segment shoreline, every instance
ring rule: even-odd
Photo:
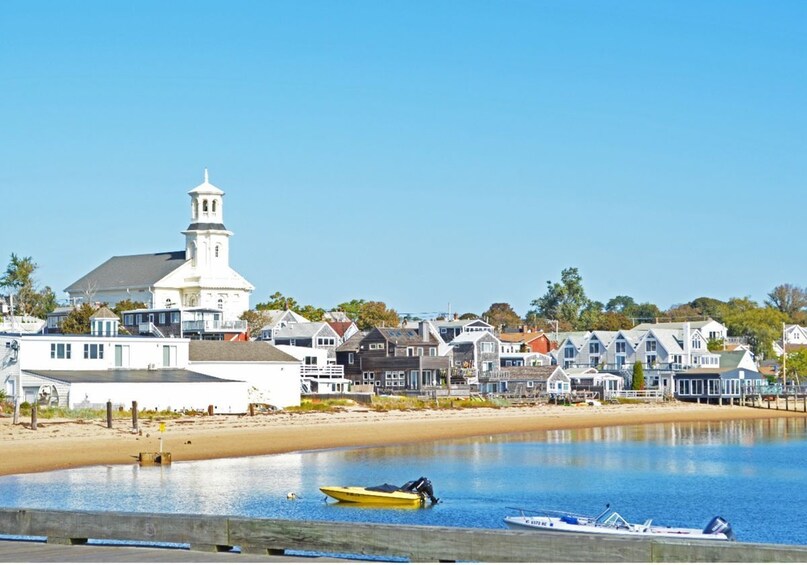
[[[166,427],[162,435],[164,451],[171,452],[173,462],[254,456],[325,449],[356,448],[465,438],[477,436],[628,425],[794,418],[807,417],[805,413],[747,407],[704,405],[678,402],[657,404],[566,406],[545,405],[522,407],[377,412],[361,406],[334,413],[277,413],[252,416],[191,416],[165,421]],[[106,427],[106,421],[40,420],[36,432],[27,424],[12,425],[10,417],[0,420],[0,445],[8,456],[0,458],[0,476],[48,471],[86,466],[136,463],[139,453],[160,451],[159,420],[140,420],[140,433],[134,433],[129,420],[115,420],[111,429]]]

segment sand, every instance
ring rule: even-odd
[[[10,417],[0,418],[0,475],[36,472],[92,465],[136,463],[139,452],[158,452],[162,435],[163,450],[170,453],[174,462],[193,460],[236,457],[333,448],[397,444],[494,434],[649,423],[709,421],[774,418],[803,415],[798,413],[733,406],[712,406],[675,402],[656,404],[555,406],[551,405],[520,407],[377,412],[358,405],[339,413],[292,413],[282,412],[249,416],[216,415],[191,416],[165,421],[165,432],[160,434],[159,421],[139,420],[139,434],[133,430],[131,419],[115,419],[110,429],[105,421],[39,420],[36,431],[31,429],[30,420],[13,425]]]

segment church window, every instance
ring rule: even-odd
[[[218,258],[219,256],[219,246],[217,245],[216,244],[214,254],[215,252],[215,257]]]
[[[192,215],[194,221],[198,218],[198,202],[194,200],[192,208]]]
[[[217,202],[218,201],[214,200],[212,202],[212,212],[215,213],[216,213],[217,206]]]
[[[203,200],[202,207],[203,212],[208,212],[208,202],[205,198],[205,200]]]

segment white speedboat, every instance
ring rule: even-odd
[[[735,539],[730,524],[720,516],[715,516],[704,529],[671,527],[652,525],[652,518],[641,524],[630,523],[615,511],[610,510],[610,503],[599,516],[588,516],[558,511],[533,511],[518,509],[520,515],[504,517],[504,521],[509,528],[572,533],[599,534],[630,536],[668,537],[687,539],[730,541]]]

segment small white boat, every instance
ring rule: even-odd
[[[734,536],[730,524],[720,516],[715,516],[704,529],[671,527],[652,525],[652,518],[641,524],[630,523],[615,511],[610,511],[610,503],[602,513],[595,517],[557,511],[532,511],[520,509],[511,509],[519,511],[521,515],[504,517],[504,521],[509,528],[572,533],[601,534],[631,536],[667,537],[686,539],[734,541]]]

